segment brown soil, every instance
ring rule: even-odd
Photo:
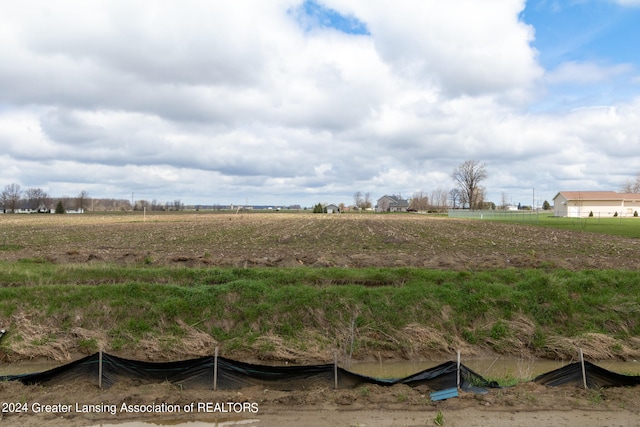
[[[530,268],[601,269],[638,269],[640,265],[640,240],[580,231],[568,231],[517,224],[507,224],[485,221],[442,219],[420,215],[382,215],[360,214],[326,215],[278,213],[266,214],[180,214],[146,215],[137,214],[44,216],[3,215],[0,224],[6,250],[0,251],[0,259],[10,261],[22,259],[43,259],[57,263],[108,262],[122,264],[246,267],[297,267],[302,266],[325,267],[399,267],[408,266],[438,269],[473,270],[512,267]]]
[[[27,403],[27,413],[5,413],[0,415],[3,426],[88,426],[137,420],[150,423],[168,423],[195,421],[215,423],[252,420],[248,425],[263,426],[430,426],[437,425],[434,420],[441,411],[445,426],[467,425],[476,426],[548,425],[561,426],[638,426],[640,422],[640,396],[635,389],[618,388],[598,390],[587,390],[571,387],[545,387],[530,382],[510,388],[490,390],[486,395],[462,392],[459,397],[431,403],[428,390],[399,385],[388,387],[370,385],[348,390],[318,389],[285,392],[253,387],[235,391],[183,390],[169,384],[138,385],[119,383],[107,390],[99,390],[94,386],[84,383],[46,387],[27,387],[17,383],[0,383],[2,401]],[[122,403],[138,405],[167,404],[185,406],[204,402],[221,403],[255,403],[259,412],[219,413],[139,414],[131,414],[121,411]],[[75,411],[76,402],[80,406],[92,404],[117,405],[117,414]],[[33,404],[46,405],[71,404],[73,409],[68,413],[34,413]]]

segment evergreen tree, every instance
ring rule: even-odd
[[[62,201],[59,201],[57,205],[56,204],[55,213],[58,214],[63,214],[66,212],[63,204]]]

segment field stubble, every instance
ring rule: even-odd
[[[214,214],[144,215],[136,213],[116,215],[51,215],[41,216],[3,215],[0,220],[0,259],[10,261],[25,259],[44,260],[58,264],[96,262],[127,264],[239,267],[261,266],[272,267],[415,267],[452,270],[476,270],[515,267],[526,268],[561,268],[571,270],[596,269],[638,269],[640,265],[640,240],[586,232],[561,230],[517,224],[505,224],[487,221],[455,220],[414,215],[376,215],[366,214],[326,215],[278,213],[260,214]]]

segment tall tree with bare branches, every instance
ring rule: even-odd
[[[24,194],[25,198],[27,202],[27,206],[31,209],[42,209],[40,208],[48,209],[48,205],[47,207],[49,197],[47,193],[42,189],[37,187],[33,187],[27,189]]]
[[[89,196],[88,192],[84,190],[82,190],[79,194],[76,199],[76,206],[78,210],[83,211],[84,211],[85,205],[87,203]]]
[[[22,190],[20,185],[16,183],[12,183],[6,185],[0,196],[4,207],[5,211],[13,213],[17,210],[22,194]]]
[[[486,165],[476,160],[467,160],[454,169],[451,176],[456,182],[462,197],[463,204],[467,205],[471,209],[476,209],[481,207],[483,201],[481,199],[484,194],[480,185],[483,180],[487,178]]]
[[[635,178],[636,179],[627,179],[623,185],[621,191],[624,193],[640,193],[640,172],[638,172]]]

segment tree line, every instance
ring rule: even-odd
[[[0,195],[0,203],[2,203],[2,211],[6,213],[13,213],[21,211],[26,211],[48,213],[52,212],[63,213],[70,210],[85,211],[114,211],[147,210],[161,211],[172,210],[183,210],[184,206],[180,200],[169,202],[160,203],[156,200],[151,201],[143,200],[132,201],[127,199],[105,198],[91,198],[88,192],[83,190],[75,197],[66,196],[58,197],[53,197],[40,187],[32,187],[24,189],[17,183],[12,183],[5,186]]]

